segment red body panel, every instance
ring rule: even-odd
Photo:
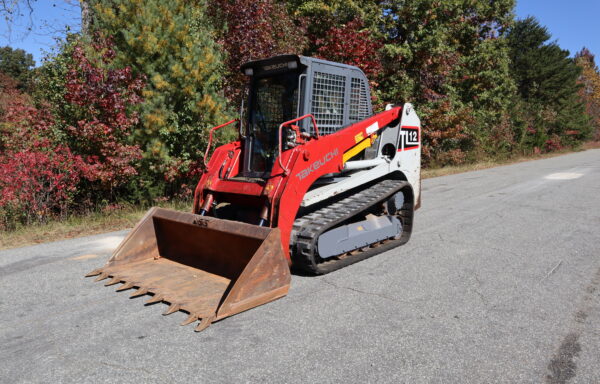
[[[199,182],[195,192],[194,213],[198,213],[207,195],[212,194],[217,202],[225,201],[260,208],[266,205],[269,209],[268,218],[271,227],[278,227],[281,232],[281,240],[284,253],[289,260],[289,241],[294,220],[306,192],[317,179],[326,174],[340,172],[344,166],[343,157],[344,153],[366,138],[367,138],[401,117],[401,107],[395,107],[354,124],[332,134],[311,139],[306,143],[281,153],[281,163],[290,171],[286,174],[276,160],[269,179],[264,182],[233,180],[241,172],[242,153],[243,147],[240,141],[221,146],[215,150]]]

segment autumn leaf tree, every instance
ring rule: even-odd
[[[275,0],[215,0],[210,2],[208,14],[216,28],[218,43],[226,54],[224,58],[226,69],[226,73],[223,88],[233,107],[239,106],[246,81],[246,77],[240,72],[240,66],[247,61],[267,58],[279,54],[301,54],[306,44],[305,30],[302,23],[292,20],[283,4]]]
[[[335,28],[348,28],[349,23],[360,23],[360,30],[368,29],[375,32],[379,26],[380,20],[382,13],[382,7],[385,1],[361,0],[285,0],[285,2],[290,14],[294,19],[303,21],[307,27],[306,33],[308,40],[308,44],[305,50],[305,54],[312,55],[316,53],[322,45],[320,42],[330,37],[330,32]],[[344,40],[339,42],[344,45]],[[356,24],[350,27],[356,28]]]
[[[584,102],[586,107],[586,113],[590,116],[594,131],[593,137],[596,141],[600,141],[600,71],[595,61],[595,56],[586,48],[583,49],[575,55],[575,62],[582,70],[581,75],[578,81],[582,86],[580,90],[580,95]]]
[[[130,139],[139,117],[134,107],[141,102],[141,91],[144,87],[144,79],[133,74],[130,67],[118,67],[108,68],[115,58],[110,39],[95,39],[90,46],[93,55],[84,48],[84,41],[73,42],[61,53],[58,68],[48,64],[39,69],[36,85],[62,89],[56,99],[44,99],[42,93],[29,96],[22,93],[4,75],[0,75],[0,90],[9,97],[0,97],[0,224],[0,228],[12,228],[19,223],[26,224],[45,221],[53,217],[64,217],[68,212],[88,210],[101,204],[114,203],[125,197],[130,198],[132,179],[137,178],[141,151]],[[59,73],[62,83],[53,82],[52,77]],[[58,99],[61,104],[52,106]]]
[[[380,27],[384,34],[383,59],[384,71],[381,85],[382,97],[388,102],[412,101],[422,116],[424,139],[424,159],[426,164],[438,164],[459,163],[466,160],[469,153],[474,158],[498,151],[500,146],[493,138],[498,137],[510,145],[512,138],[506,126],[507,112],[514,95],[514,82],[510,75],[508,51],[504,37],[513,20],[514,0],[487,1],[392,0],[383,2],[383,23]]]
[[[363,19],[356,18],[346,24],[331,27],[326,33],[324,37],[314,41],[317,47],[316,54],[320,57],[329,60],[357,66],[363,70],[369,79],[375,82],[383,69],[379,52],[382,45],[382,41],[376,38],[370,30],[366,28]]]

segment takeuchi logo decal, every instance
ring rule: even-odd
[[[337,148],[323,156],[324,157],[312,163],[310,166],[295,175],[301,180],[305,178],[313,172],[325,165],[325,164],[329,162],[340,153]]]

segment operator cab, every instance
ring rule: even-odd
[[[296,55],[282,55],[263,60],[253,61],[245,64],[240,68],[244,74],[249,77],[249,91],[241,119],[243,123],[244,148],[243,177],[268,179],[278,154],[280,139],[278,135],[280,124],[309,113],[315,116],[320,135],[330,134],[348,125],[372,115],[369,85],[366,77],[360,69],[352,66]],[[296,124],[305,132],[314,134],[314,128],[308,118]]]

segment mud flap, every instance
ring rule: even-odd
[[[277,228],[260,227],[248,224],[152,207],[115,251],[106,265],[91,272],[87,276],[98,276],[97,281],[112,278],[106,285],[124,283],[117,290],[138,288],[131,296],[139,296],[149,293],[154,295],[147,303],[164,302],[171,304],[164,315],[180,311],[188,312],[190,317],[181,325],[186,325],[201,319],[195,330],[201,331],[215,321],[266,303],[286,295],[291,281],[288,263],[281,248],[280,233]]]

